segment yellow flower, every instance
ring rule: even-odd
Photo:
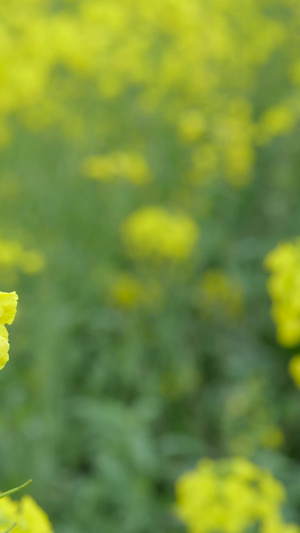
[[[260,527],[259,531],[271,533],[270,523],[279,527],[273,531],[300,533],[300,528],[293,524],[284,524],[281,515],[281,506],[285,498],[284,488],[268,471],[261,469],[243,457],[234,457],[236,458],[213,461],[205,459],[199,462],[195,469],[182,475],[176,483],[176,510],[179,517],[186,526],[189,533],[213,533],[217,531],[224,533],[240,533],[249,529],[257,523]]]
[[[185,142],[191,142],[195,141],[203,135],[205,131],[205,121],[202,114],[196,110],[191,110],[184,113],[179,117],[178,126],[179,133],[182,138]]]
[[[296,117],[293,109],[291,109],[287,106],[283,105],[279,105],[268,109],[264,114],[257,128],[257,138],[258,142],[262,144],[266,143],[274,136],[287,134],[292,130],[295,125],[296,121]]]
[[[0,527],[4,530],[9,528],[14,524],[16,524],[13,530],[16,533],[53,533],[53,530],[46,514],[36,503],[30,496],[24,496],[19,502],[15,501],[8,497],[6,497],[0,500]]]
[[[45,266],[46,261],[44,255],[39,252],[40,251],[34,250],[28,250],[23,252],[20,261],[20,267],[22,271],[26,274],[31,275],[36,274],[42,270]]]
[[[15,292],[8,293],[0,292],[0,370],[4,367],[9,358],[8,352],[9,350],[8,333],[5,325],[13,322],[16,312],[18,297]]]
[[[146,160],[139,152],[133,151],[128,152],[122,151],[116,151],[100,156],[92,156],[85,159],[82,166],[82,170],[85,175],[90,178],[104,182],[110,182],[115,180],[118,178],[122,178],[126,181],[135,185],[144,185],[149,181],[150,173]]]
[[[284,442],[284,435],[282,431],[279,427],[274,426],[270,426],[264,430],[261,440],[263,446],[267,448],[273,449],[277,449],[281,447]]]
[[[4,367],[9,358],[8,354],[9,348],[8,337],[8,333],[5,327],[6,326],[4,326],[0,324],[0,370]]]
[[[128,250],[134,257],[157,260],[164,259],[176,262],[186,261],[190,256],[195,246],[199,236],[199,230],[195,222],[187,215],[181,212],[177,213],[170,212],[165,209],[158,206],[150,206],[139,209],[135,212],[123,223],[122,230],[122,234],[124,242]]]
[[[114,161],[108,156],[90,156],[83,161],[82,168],[83,174],[90,178],[98,180],[105,182],[111,181],[114,177],[116,170]]]
[[[300,354],[297,354],[292,357],[289,362],[288,369],[290,375],[293,380],[296,387],[300,389]]]
[[[4,270],[19,269],[26,274],[36,274],[45,267],[45,257],[39,251],[32,249],[26,250],[19,241],[0,239],[0,265]]]
[[[279,243],[277,247],[267,254],[264,263],[266,269],[270,272],[270,276],[267,286],[272,302],[272,316],[277,328],[277,339],[280,344],[287,347],[292,347],[299,343],[300,339],[300,238],[294,239],[296,240]]]
[[[243,312],[244,298],[243,288],[240,282],[230,277],[224,272],[218,269],[209,269],[203,276],[199,284],[200,292],[199,304],[201,312],[207,317],[211,318],[216,316],[231,320],[241,316]]]
[[[4,325],[7,324],[11,325],[15,317],[17,305],[18,297],[16,292],[7,293],[5,292],[0,292],[0,324]]]
[[[160,305],[161,301],[161,293],[159,285],[156,282],[144,284],[135,277],[128,273],[122,273],[115,279],[110,289],[110,295],[113,305],[122,309],[133,309],[141,306],[156,307]]]

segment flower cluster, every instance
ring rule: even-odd
[[[272,316],[275,322],[277,329],[277,337],[280,344],[287,347],[292,347],[298,344],[300,340],[300,239],[283,242],[268,254],[265,260],[265,267],[271,274],[268,283],[268,290],[272,300]]]
[[[171,212],[159,206],[149,206],[140,209],[130,215],[128,219],[123,223],[122,230],[122,234],[124,242],[130,254],[134,257],[139,259],[162,260],[168,260],[172,262],[179,262],[187,260],[190,256],[194,248],[199,237],[199,230],[194,220],[184,213]]]
[[[16,533],[52,533],[52,528],[47,516],[43,511],[29,495],[24,497],[18,502],[11,499],[3,494],[0,500],[0,521],[1,533],[5,531],[9,531],[13,528]],[[9,348],[8,335],[5,325],[12,324],[16,313],[18,297],[15,292],[8,293],[0,292],[0,370],[4,367],[9,358],[8,353]],[[9,493],[17,492],[17,488]]]
[[[290,375],[294,383],[299,390],[300,388],[300,354],[296,354],[291,358],[289,362],[288,369]]]
[[[176,507],[178,516],[186,525],[190,533],[213,533],[217,531],[221,533],[243,533],[252,527],[256,526],[259,533],[300,533],[300,528],[293,524],[284,524],[281,514],[281,507],[285,497],[285,492],[283,486],[268,471],[261,469],[244,458],[238,457],[216,461],[206,459],[201,461],[195,469],[184,474],[178,480],[176,485],[177,503]]]
[[[102,2],[95,0],[74,0],[60,3],[59,8],[54,0],[47,2],[14,0],[9,7],[0,7],[0,45],[3,52],[0,56],[0,70],[5,73],[0,90],[0,144],[10,139],[10,115],[18,116],[27,127],[37,130],[59,123],[67,135],[75,135],[93,129],[98,134],[104,130],[120,130],[120,115],[114,116],[109,106],[98,115],[95,109],[85,117],[78,105],[80,98],[86,99],[88,90],[91,97],[114,103],[123,98],[123,111],[128,108],[134,139],[140,139],[141,116],[148,116],[158,111],[165,127],[172,127],[184,151],[189,146],[190,170],[193,178],[200,181],[220,175],[232,185],[245,185],[251,178],[256,144],[267,142],[274,136],[289,133],[299,117],[299,108],[293,98],[293,83],[299,85],[299,62],[292,52],[288,53],[291,89],[284,98],[268,109],[263,108],[260,116],[254,118],[250,93],[259,89],[260,71],[278,49],[294,50],[292,35],[299,33],[300,21],[296,3],[279,0],[278,5],[287,11],[287,17],[279,16],[268,9],[268,0],[249,0],[241,12],[238,0],[222,2],[190,0],[161,2],[153,0],[150,6],[137,0]],[[92,174],[96,174],[102,179],[103,171],[94,160]],[[293,19],[294,31],[289,32],[287,22]],[[135,125],[132,110],[137,109]]]
[[[8,497],[6,497],[0,500],[0,522],[1,532],[6,530],[13,525],[14,525],[13,529],[14,533],[52,533],[53,531],[49,520],[46,514],[36,503],[30,496],[26,495],[19,500],[21,501],[15,501]]]
[[[134,185],[143,185],[148,182],[150,178],[150,174],[148,166],[144,158],[140,153],[136,152],[115,151],[105,155],[88,157],[84,160],[82,170],[85,175],[90,178],[105,182],[110,182],[120,178]]]
[[[209,269],[203,276],[199,284],[200,294],[199,302],[201,311],[206,317],[211,318],[216,316],[230,320],[235,319],[241,315],[243,311],[244,297],[242,285],[237,280],[232,278],[220,269]]]
[[[14,292],[8,293],[0,292],[0,368],[1,370],[9,359],[8,351],[9,351],[8,333],[5,326],[12,324],[15,317],[17,307],[18,295]]]
[[[26,274],[36,274],[45,267],[45,259],[42,253],[34,249],[25,249],[19,241],[13,240],[0,239],[0,269],[7,270],[16,269]]]
[[[110,298],[112,305],[118,308],[126,310],[142,307],[156,308],[161,303],[161,292],[160,287],[157,283],[153,282],[142,283],[141,281],[134,276],[128,273],[122,273],[115,278],[110,288]]]

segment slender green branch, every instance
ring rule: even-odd
[[[12,489],[0,494],[0,499],[1,499],[7,496],[14,494],[18,492],[30,484],[32,481],[30,478],[28,481],[20,486],[13,489]]]
[[[9,529],[4,532],[5,533],[9,533],[11,530],[12,532],[12,530],[17,524],[18,523],[14,523]]]

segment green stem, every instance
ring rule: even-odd
[[[12,531],[12,529],[18,524],[16,523],[12,525],[9,529],[4,532],[5,533],[10,533],[8,532]]]
[[[14,494],[18,492],[30,484],[32,481],[30,478],[28,481],[20,486],[13,489],[12,489],[0,494],[0,499],[1,499],[7,496]]]

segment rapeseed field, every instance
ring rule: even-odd
[[[297,0],[83,0],[12,0],[0,3],[0,291],[0,368],[1,394],[0,533],[300,533],[300,177],[300,5]]]

